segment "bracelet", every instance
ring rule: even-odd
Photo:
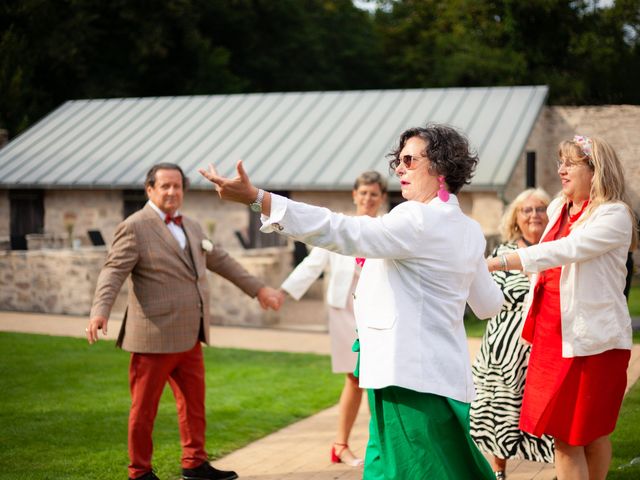
[[[507,260],[506,255],[502,255],[500,258],[501,266],[501,270],[506,271],[508,268],[508,264]]]

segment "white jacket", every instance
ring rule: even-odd
[[[346,308],[355,270],[355,258],[342,255],[320,248],[314,248],[283,282],[281,288],[291,295],[295,300],[299,300],[302,296],[325,269],[329,265],[329,278],[326,299],[328,305],[335,308],[342,309]]]
[[[632,220],[625,206],[620,203],[608,203],[598,207],[589,218],[575,227],[568,236],[556,241],[546,242],[517,251],[525,271],[536,273],[561,265],[560,292],[562,340],[562,353],[564,358],[593,355],[612,349],[632,349],[632,332],[631,321],[624,292],[626,272],[625,266],[632,236]],[[562,211],[562,199],[557,198],[550,204],[548,211],[550,220],[544,233],[542,239],[556,222]],[[531,306],[538,275],[534,275],[531,280],[531,286],[524,310],[525,319]]]
[[[467,301],[478,317],[485,318],[498,314],[503,302],[502,292],[489,274],[484,257],[485,240],[478,223],[463,214],[454,194],[446,204],[436,198],[427,204],[411,201],[402,203],[382,217],[348,216],[272,195],[271,217],[263,217],[263,232],[277,231],[307,243],[350,256],[367,258],[355,294],[354,307],[360,342],[360,386],[364,388],[382,388],[393,385],[417,391],[436,394],[464,402],[473,401],[474,394],[469,355],[463,321],[464,308]]]

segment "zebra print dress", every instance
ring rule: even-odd
[[[470,429],[472,437],[481,450],[503,459],[515,458],[538,462],[553,463],[554,459],[553,439],[547,435],[538,438],[520,430],[518,427],[527,367],[529,358],[530,346],[523,344],[520,339],[523,322],[522,314],[524,300],[529,289],[529,281],[526,275],[518,271],[497,271],[492,274],[494,279],[500,286],[505,297],[505,303],[497,316],[490,319],[481,343],[481,347],[472,369],[477,396],[470,409]],[[516,244],[506,243],[496,247],[490,256],[495,257],[513,252],[518,248]]]

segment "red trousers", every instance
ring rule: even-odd
[[[205,398],[204,365],[201,345],[199,340],[191,350],[179,353],[159,354],[131,353],[129,379],[132,401],[128,425],[129,477],[136,478],[152,470],[151,460],[153,448],[152,433],[160,399],[167,380],[173,391],[176,402],[182,450],[182,468],[195,468],[208,459],[205,449],[205,430],[206,426],[204,402]]]

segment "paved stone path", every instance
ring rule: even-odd
[[[349,467],[341,464],[331,465],[329,451],[337,423],[337,407],[335,406],[252,443],[214,462],[215,467],[236,470],[242,480],[360,480],[362,475],[362,469]],[[328,335],[322,332],[307,332],[286,330],[222,327],[211,327],[212,346],[271,351],[283,351],[328,354],[330,349]],[[78,337],[84,337],[87,318],[79,317],[11,312],[0,312],[0,331],[10,331]],[[508,480],[552,480],[555,476],[553,466],[531,462],[514,460],[508,463]],[[367,438],[368,410],[364,401],[350,440],[353,451],[363,457]],[[634,345],[628,373],[628,390],[640,376],[640,345]],[[121,322],[112,320],[108,324],[108,339],[115,339]],[[479,339],[469,339],[470,357],[474,357],[479,347]]]

